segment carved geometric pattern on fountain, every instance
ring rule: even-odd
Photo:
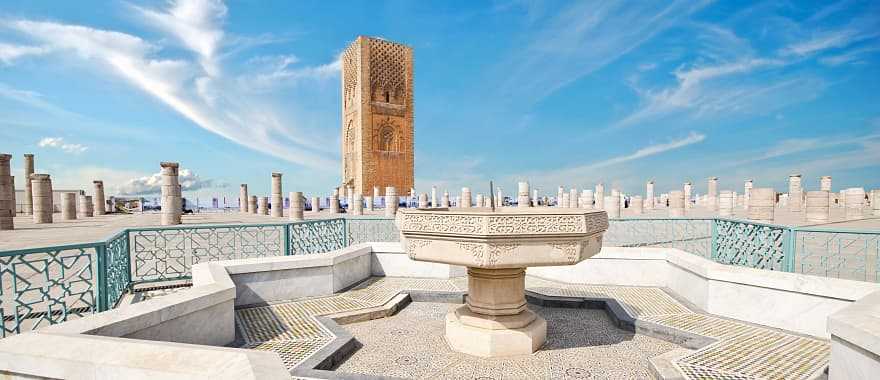
[[[559,243],[551,245],[556,249],[562,252],[564,256],[569,263],[576,263],[583,249],[583,242],[577,241],[572,241],[574,242]]]
[[[519,234],[528,235],[536,233],[587,233],[604,231],[609,226],[605,214],[587,215],[585,224],[583,215],[515,216],[505,216],[461,215],[405,214],[403,221],[403,230],[410,231],[471,234],[506,235],[515,235]],[[483,222],[487,222],[485,229]]]
[[[421,239],[406,239],[406,252],[408,256],[413,260],[417,251],[430,245],[432,242],[431,240]]]

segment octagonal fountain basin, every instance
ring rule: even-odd
[[[414,260],[466,266],[468,270],[468,294],[465,305],[449,313],[446,318],[446,340],[453,350],[477,356],[493,357],[530,354],[542,346],[546,338],[546,321],[527,308],[525,297],[525,269],[531,266],[573,265],[598,253],[601,249],[603,232],[608,228],[607,214],[603,211],[572,209],[520,208],[505,208],[498,211],[482,208],[408,209],[398,211],[396,223],[403,237],[402,243],[408,256]]]

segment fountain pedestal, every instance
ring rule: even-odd
[[[446,315],[446,339],[452,350],[482,357],[495,357],[530,354],[542,346],[546,338],[547,324],[545,320],[528,309],[525,298],[525,269],[530,266],[573,265],[600,252],[602,233],[608,228],[607,215],[602,211],[514,208],[498,212],[477,208],[465,209],[442,209],[400,210],[397,215],[397,223],[406,252],[414,260],[444,263],[468,267],[468,293],[465,304]]]

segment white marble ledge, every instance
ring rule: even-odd
[[[262,351],[208,346],[83,335],[50,334],[43,332],[28,332],[0,340],[0,368],[7,372],[50,378],[79,379],[198,379],[213,380],[236,379],[290,379],[278,354]]]
[[[668,262],[710,280],[727,282],[805,294],[850,301],[855,301],[873,292],[880,290],[880,284],[874,283],[816,276],[801,274],[750,268],[741,266],[720,264],[678,249],[666,249],[666,258]]]
[[[177,292],[145,302],[136,303],[123,308],[118,308],[90,315],[83,318],[68,321],[64,323],[44,327],[36,331],[50,333],[81,334],[92,334],[100,331],[100,335],[111,336],[124,336],[151,326],[155,326],[167,321],[235,299],[235,287],[219,283],[194,287],[185,291]]]
[[[831,334],[866,350],[880,357],[880,290],[868,295],[828,317],[828,329]]]
[[[667,258],[666,252],[670,249],[666,248],[635,247],[602,247],[601,251],[589,259],[616,259],[639,260],[666,260]]]
[[[401,254],[405,253],[403,246],[401,242],[370,242],[361,244],[362,245],[368,245],[372,247],[372,251],[376,253],[397,253]]]
[[[364,255],[372,254],[373,250],[371,243],[364,243],[325,253],[315,254],[265,257],[219,261],[215,263],[222,266],[231,275],[247,273],[275,271],[314,267],[328,267]]]

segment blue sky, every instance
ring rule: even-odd
[[[14,154],[14,175],[21,176],[21,154],[35,152],[38,171],[53,173],[56,188],[87,188],[92,179],[101,178],[112,191],[146,192],[154,187],[160,161],[179,161],[187,171],[189,195],[237,194],[238,183],[249,183],[252,194],[267,194],[272,170],[285,173],[284,190],[326,193],[340,181],[340,107],[338,54],[358,35],[378,36],[413,46],[415,59],[416,190],[427,192],[432,184],[454,192],[465,184],[479,192],[492,178],[511,194],[520,179],[553,194],[558,185],[581,188],[601,181],[629,192],[643,192],[645,180],[655,179],[658,192],[676,188],[689,179],[701,193],[707,176],[720,176],[721,188],[741,191],[744,178],[783,190],[788,173],[803,173],[806,189],[817,189],[819,175],[833,175],[835,190],[851,186],[880,187],[880,3],[866,1],[774,2],[612,2],[475,2],[171,1],[74,2],[5,0],[0,8],[0,150]]]

